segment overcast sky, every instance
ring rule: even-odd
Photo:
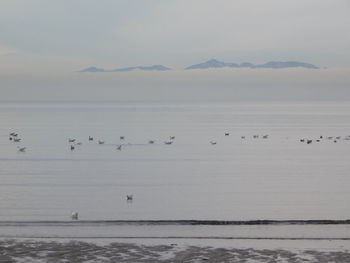
[[[180,68],[214,58],[230,62],[238,62],[249,61],[255,63],[260,63],[272,60],[295,60],[313,63],[323,67],[350,67],[350,1],[346,0],[175,0],[122,1],[118,0],[0,0],[0,43],[1,69],[24,71],[26,66],[60,68],[67,70],[77,70],[81,67],[93,65],[104,67],[162,64],[175,68]]]
[[[161,64],[180,71],[185,67],[214,58],[227,62],[242,62],[263,63],[269,61],[282,61],[293,60],[315,64],[325,71],[324,67],[329,68],[327,73],[315,73],[306,69],[299,75],[294,71],[290,74],[284,70],[285,81],[278,78],[279,73],[255,69],[243,70],[233,69],[219,73],[208,74],[199,85],[220,87],[265,85],[270,86],[282,85],[289,86],[296,83],[293,79],[306,80],[300,86],[319,85],[320,78],[332,88],[339,86],[344,94],[338,97],[350,97],[350,93],[344,88],[350,85],[349,75],[346,70],[350,68],[350,0],[150,0],[144,1],[122,0],[0,0],[0,83],[2,91],[2,99],[7,97],[13,99],[23,97],[23,89],[42,87],[42,90],[32,93],[33,97],[39,97],[47,92],[46,87],[68,88],[73,82],[75,86],[90,85],[107,87],[106,93],[114,85],[135,88],[135,94],[144,86],[172,87],[176,84],[184,86],[199,86],[192,78],[202,77],[196,73],[141,73],[109,73],[108,77],[77,73],[76,71],[91,66],[106,68]],[[246,82],[238,80],[243,75]],[[150,94],[147,90],[140,94]],[[250,78],[257,78],[255,82]]]

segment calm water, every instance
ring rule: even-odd
[[[350,219],[350,161],[350,140],[343,140],[350,132],[350,106],[343,104],[279,104],[187,105],[175,104],[168,106],[157,103],[0,103],[0,220],[69,220],[72,211],[78,211],[81,220],[118,219],[210,219],[233,220],[268,219]],[[343,136],[337,143],[326,139],[308,144],[299,142],[300,138],[316,139],[320,136]],[[71,152],[67,138],[75,138],[83,144]],[[13,131],[19,133],[20,143],[9,141],[8,134]],[[165,145],[164,141],[169,140],[169,136],[176,136],[173,145]],[[126,202],[126,194],[134,194],[133,202]],[[17,150],[17,146],[28,147],[24,154]],[[98,145],[97,139],[105,140],[105,145]],[[120,143],[124,144],[120,152],[115,147]],[[88,135],[95,137],[93,142],[88,141]],[[268,140],[260,137],[265,134],[269,134]],[[217,145],[210,145],[211,140],[217,141]],[[255,134],[261,135],[258,139],[252,139]],[[148,140],[154,140],[155,144],[148,144]],[[119,136],[126,136],[122,142]]]

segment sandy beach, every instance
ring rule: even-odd
[[[266,242],[261,243],[251,242],[226,242],[226,245],[206,240],[207,245],[189,240],[184,242],[180,240],[166,240],[158,241],[153,244],[144,240],[138,240],[134,242],[133,240],[102,240],[90,240],[86,241],[76,240],[64,240],[10,239],[0,241],[0,262],[349,262],[350,252],[348,249],[339,247],[330,240],[323,243],[317,243],[324,248],[314,248],[315,242],[309,242],[310,248],[304,247],[302,250],[296,241],[278,245],[286,248],[273,248],[274,242]],[[255,244],[255,248],[248,246]],[[329,245],[334,246],[331,249]]]

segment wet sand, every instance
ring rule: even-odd
[[[349,262],[350,256],[350,251],[343,248],[328,250],[311,248],[307,249],[290,248],[282,249],[275,248],[273,249],[262,248],[258,246],[254,248],[240,248],[241,244],[237,244],[237,247],[230,245],[221,247],[217,244],[213,246],[206,246],[202,244],[192,245],[187,245],[176,243],[162,242],[165,244],[148,244],[130,241],[104,242],[96,242],[73,240],[46,240],[24,239],[10,239],[0,241],[0,262]]]

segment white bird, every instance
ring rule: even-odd
[[[173,141],[166,141],[163,143],[169,145],[173,143]]]
[[[216,145],[218,143],[215,141],[211,141],[209,142],[213,145]]]
[[[13,141],[16,142],[20,142],[22,140],[19,138],[14,138]]]
[[[78,212],[74,211],[76,212],[72,212],[71,217],[73,220],[78,220]]]
[[[76,139],[72,139],[70,138],[68,139],[69,143],[71,143],[75,142]]]
[[[104,141],[100,140],[98,140],[98,144],[104,144]]]

